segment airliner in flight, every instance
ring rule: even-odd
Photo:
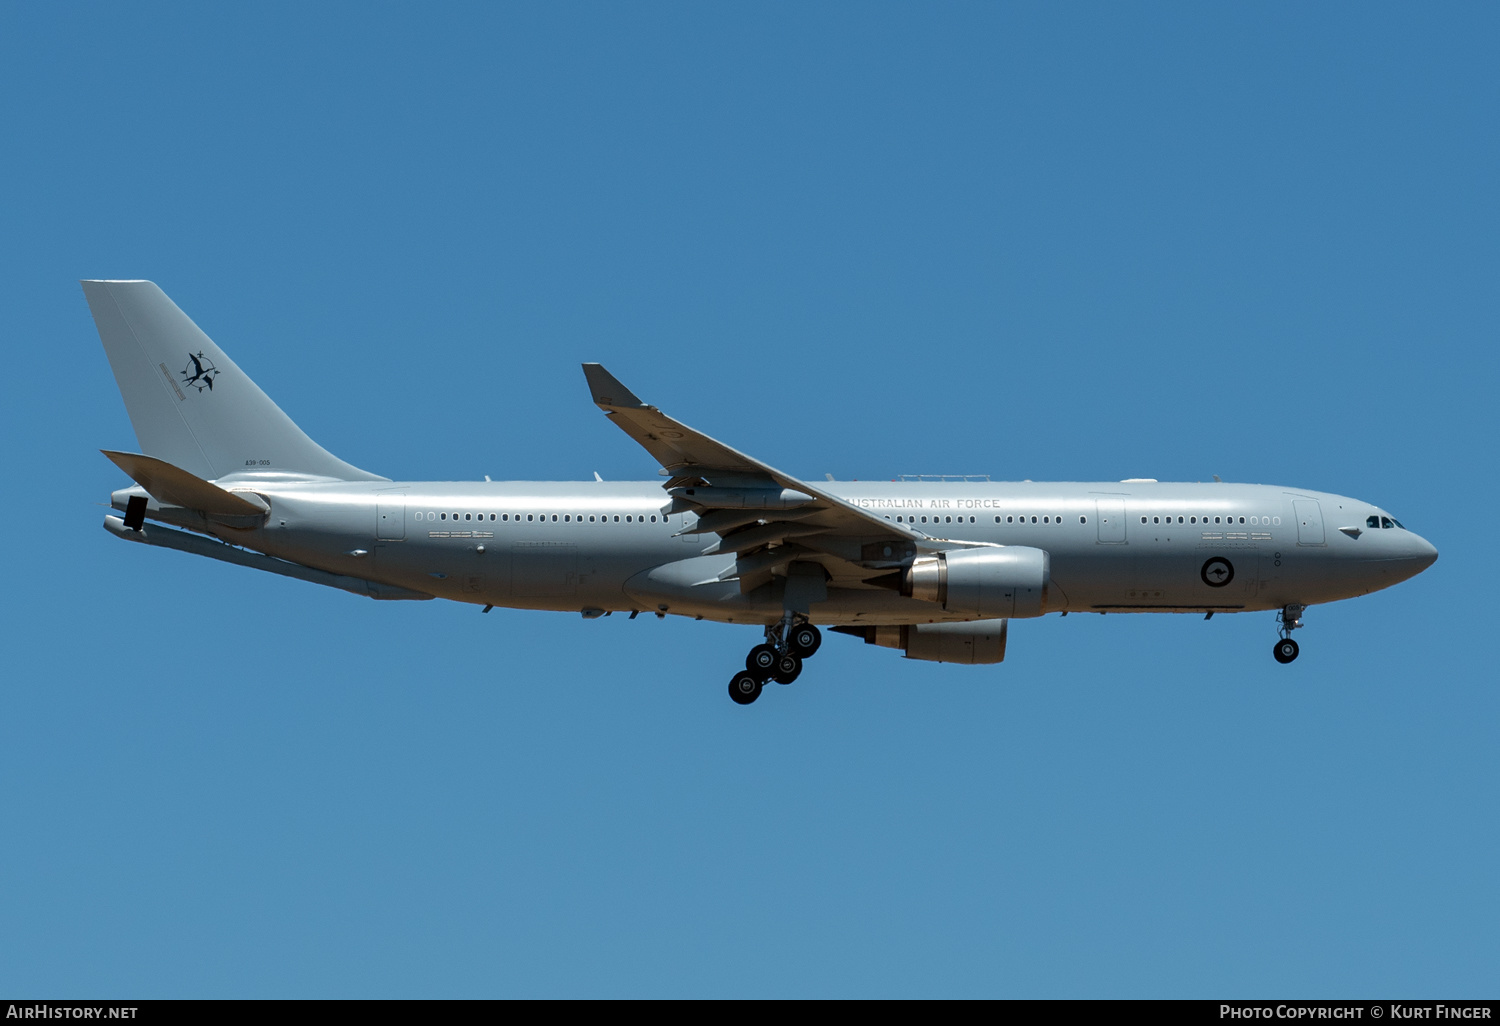
[[[764,635],[728,683],[732,700],[749,705],[769,682],[792,683],[823,641],[819,625],[923,660],[980,665],[1004,660],[1009,620],[1075,612],[1277,613],[1276,661],[1291,663],[1306,607],[1370,593],[1412,577],[1435,562],[1438,551],[1385,510],[1345,496],[1280,486],[1157,482],[1021,483],[919,478],[885,482],[810,482],[793,477],[671,418],[641,400],[599,364],[582,365],[593,402],[661,465],[654,482],[396,482],[345,463],[313,442],[153,282],[83,281],[85,293],[142,452],[103,451],[136,484],[113,492],[105,528],[122,539],[197,554],[383,600],[447,599],[482,606],[569,611],[587,618],[641,612],[751,625]]]

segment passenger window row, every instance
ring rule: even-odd
[[[1017,524],[1060,524],[1064,521],[1061,516],[1043,515],[1020,516],[1012,515],[1004,516],[996,515],[993,521],[997,524]],[[929,517],[916,515],[908,516],[898,515],[893,518],[897,523],[924,524],[929,522]],[[955,517],[950,515],[931,517],[931,523],[955,523]],[[956,518],[956,522],[974,524],[978,519],[974,516],[965,517],[961,515]],[[1079,516],[1079,524],[1087,524],[1087,516]],[[885,519],[892,520],[891,516],[886,514]]]
[[[1211,519],[1207,516],[1187,516],[1179,515],[1175,517],[1175,524],[1225,524],[1234,525],[1236,520],[1235,516],[1215,516]],[[1248,521],[1249,525],[1280,525],[1281,517],[1257,516],[1249,516]],[[1149,516],[1141,515],[1140,524],[1174,524],[1173,516]],[[1246,516],[1240,516],[1237,521],[1241,525],[1247,524]]]
[[[1014,515],[1002,516],[996,515],[993,521],[997,524],[1027,524],[1060,524],[1064,521],[1061,516],[1043,515],[1020,516]],[[978,519],[974,516],[945,516],[931,516],[931,523],[965,523],[974,524]],[[893,518],[897,523],[924,524],[929,523],[929,517],[916,515],[908,516],[898,515]],[[1087,524],[1087,516],[1079,516],[1080,524]],[[887,520],[893,519],[890,515],[885,515]]]
[[[423,511],[415,514],[416,521],[470,521],[474,520],[522,523],[522,514],[495,514]],[[566,522],[584,523],[584,514],[525,514],[524,522],[549,522]],[[639,515],[625,514],[623,520],[627,523],[658,523],[658,515]],[[588,515],[587,522],[611,522],[610,515]],[[616,523],[622,522],[622,515],[614,514],[612,520]],[[667,522],[663,515],[661,522]]]
[[[915,524],[919,522],[925,524],[930,520],[927,516],[908,516],[896,515],[895,521]],[[944,517],[933,515],[931,519],[932,523],[955,523],[955,518],[951,515]],[[957,523],[975,523],[977,519],[973,516],[969,516],[966,521],[964,516],[957,516]],[[890,515],[885,515],[887,520],[891,519]]]

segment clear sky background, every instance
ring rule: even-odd
[[[857,4],[216,5],[10,4],[0,10],[3,472],[9,487],[0,606],[0,993],[9,996],[1495,996],[1500,989],[1494,446],[1500,214],[1500,15],[1491,4]],[[372,601],[170,552],[122,544],[99,528],[110,490],[128,483],[96,450],[136,444],[76,279],[154,279],[318,442],[354,464],[397,479],[651,479],[656,465],[590,404],[578,362],[599,359],[648,402],[793,474],[887,479],[901,473],[989,473],[1000,479],[1249,481],[1332,491],[1383,505],[1442,551],[1432,570],[1387,592],[1309,611],[1297,664],[1273,662],[1274,615],[1058,617],[1014,623],[1003,666],[924,664],[832,634],[801,680],[741,709],[724,692],[755,633],[743,627]]]

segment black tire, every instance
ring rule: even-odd
[[[822,640],[821,633],[817,627],[809,623],[804,623],[792,628],[788,635],[788,646],[793,654],[803,659],[809,658],[819,649]]]
[[[1278,640],[1273,649],[1273,655],[1277,662],[1283,664],[1288,664],[1294,661],[1299,653],[1298,643],[1290,638]]]
[[[741,705],[747,705],[752,703],[761,695],[762,685],[749,671],[743,671],[734,676],[729,683],[729,695],[734,702]]]
[[[786,685],[795,681],[802,671],[803,663],[801,658],[793,654],[788,653],[780,656],[771,678],[780,684]]]
[[[768,679],[774,671],[779,655],[776,649],[767,644],[761,644],[752,648],[746,658],[746,667],[748,671],[762,681]]]

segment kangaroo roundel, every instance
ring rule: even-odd
[[[1233,580],[1234,574],[1233,566],[1227,559],[1220,557],[1214,557],[1205,562],[1200,571],[1200,576],[1204,583],[1211,587],[1223,587],[1227,585]]]

